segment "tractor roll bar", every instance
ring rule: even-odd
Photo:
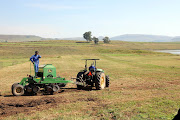
[[[81,59],[84,60],[101,60],[99,59]]]
[[[101,60],[99,59],[83,59],[81,60],[85,60],[85,70],[87,70],[87,61],[90,60],[94,60],[95,62],[95,69],[96,67],[96,60]]]

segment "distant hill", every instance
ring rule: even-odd
[[[32,35],[0,35],[0,42],[18,42],[33,41],[39,41],[44,39],[38,36]]]
[[[111,40],[119,40],[126,41],[141,42],[171,42],[180,41],[180,37],[176,38],[175,36],[175,38],[168,36],[153,35],[136,34],[124,34],[126,35],[115,36],[117,37],[112,37]]]
[[[55,38],[58,40],[86,40],[82,37],[73,37],[71,38]]]
[[[167,36],[153,35],[137,34],[124,34],[126,35],[114,36],[116,37],[111,37],[110,40],[119,40],[124,41],[141,42],[180,42],[180,36],[173,37]],[[34,41],[51,40],[73,40],[86,41],[83,37],[79,37],[63,38],[43,38],[38,36],[32,35],[0,35],[0,42],[21,42]],[[101,40],[105,37],[102,36],[98,36],[99,40]]]
[[[79,40],[81,41],[86,40],[82,37],[73,37],[71,38],[55,38],[58,40]],[[99,36],[98,39],[101,40],[105,37],[102,36]]]
[[[173,42],[177,42],[180,41],[180,36],[176,36],[178,37],[174,37],[172,40]]]
[[[153,35],[137,34],[124,34],[126,35],[121,35],[109,38],[111,39],[109,40],[117,40],[135,42],[180,42],[180,36],[174,37],[169,36]],[[82,37],[73,37],[71,38],[57,38],[57,40],[79,40],[84,41],[86,40]],[[98,40],[101,40],[105,37],[102,36],[97,37],[100,39]]]

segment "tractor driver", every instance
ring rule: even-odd
[[[35,51],[35,55],[31,56],[30,59],[33,64],[34,64],[35,75],[36,77],[39,69],[39,58],[41,58],[41,56],[40,56],[38,51]]]
[[[89,66],[89,71],[90,71],[94,72],[96,68],[95,69],[94,64],[91,64],[90,68]]]

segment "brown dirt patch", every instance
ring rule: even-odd
[[[180,85],[180,80],[175,80],[171,81],[167,82],[167,83],[176,85]]]
[[[156,84],[147,84],[143,83],[141,84],[133,85],[125,87],[125,89],[130,89],[134,90],[132,89],[137,90],[143,90],[156,89],[164,87],[162,86],[164,85]]]
[[[85,102],[92,101],[97,101],[99,99],[95,98],[79,98],[78,101],[87,101]]]
[[[89,96],[83,95],[81,98],[78,94],[78,97],[76,94],[69,96],[67,93],[71,92],[73,89],[66,90],[68,91],[54,95],[38,96],[13,96],[9,95],[3,96],[0,97],[0,119],[5,117],[10,116],[21,113],[30,114],[31,114],[36,111],[45,110],[51,108],[59,107],[58,106],[58,104],[63,104],[74,103],[80,101],[91,102],[95,102],[99,103],[100,101],[99,99],[93,96]],[[75,90],[75,91],[80,93],[80,92]],[[86,92],[84,91],[80,91],[82,92]]]
[[[52,107],[56,105],[56,101],[58,101],[54,99],[56,98],[50,97],[46,97],[34,100],[29,100],[27,96],[24,100],[24,97],[21,98],[23,99],[15,99],[18,97],[12,97],[10,98],[2,99],[0,103],[0,118],[3,117],[15,114],[26,112],[28,112],[32,110],[40,110],[48,108],[50,106]],[[63,102],[62,100],[61,102]]]

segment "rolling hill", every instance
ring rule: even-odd
[[[178,40],[177,37],[164,36],[158,35],[152,35],[138,34],[124,34],[126,35],[115,36],[117,37],[112,37],[111,40],[120,40],[125,41],[140,42],[175,42],[180,41],[180,36]]]
[[[180,42],[180,36],[173,37],[169,36],[152,35],[138,34],[124,34],[126,35],[121,35],[109,38],[111,39],[109,40],[129,41],[132,42]],[[51,40],[74,40],[87,41],[82,37],[77,37],[61,38],[43,38],[38,36],[32,35],[0,35],[0,42],[21,42],[34,41]],[[100,36],[98,37],[101,42],[104,37],[102,36]]]
[[[180,42],[180,36],[175,37],[167,36],[157,35],[153,35],[137,34],[123,34],[125,35],[114,36],[116,37],[111,37],[110,40],[118,40],[123,41],[138,42]],[[58,40],[86,40],[82,37],[73,37],[71,38],[58,38]],[[104,37],[102,36],[97,37],[100,39],[98,40],[102,40]]]
[[[0,35],[0,42],[18,42],[33,41],[39,41],[44,39],[38,36],[32,35]]]

